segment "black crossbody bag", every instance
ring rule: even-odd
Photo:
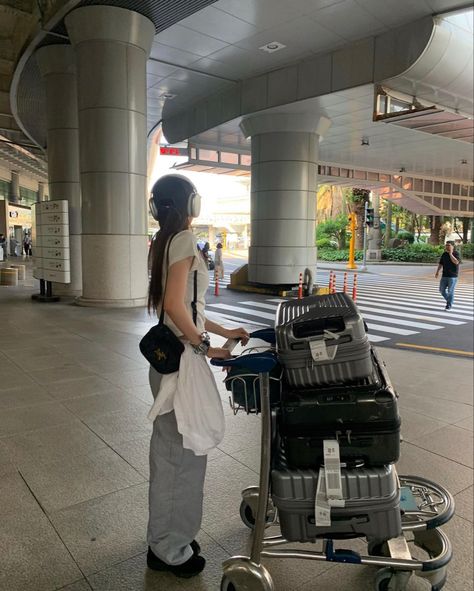
[[[152,327],[148,332],[141,340],[139,346],[141,352],[153,368],[160,374],[169,374],[178,371],[180,363],[180,359],[184,349],[184,344],[164,322],[164,307],[162,303],[162,307],[158,324]],[[191,304],[192,310],[193,321],[196,326],[197,320],[197,271],[194,271],[194,287],[193,300]],[[163,300],[165,295],[169,268],[169,251],[173,235],[168,244],[166,262],[167,268],[167,272],[165,284],[163,291]]]

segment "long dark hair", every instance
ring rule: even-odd
[[[151,269],[151,278],[149,286],[148,303],[148,312],[156,312],[161,305],[164,297],[163,272],[163,266],[167,248],[168,242],[175,234],[188,228],[188,217],[177,209],[171,205],[163,205],[158,208],[158,221],[161,229],[153,237],[149,252],[149,266]]]

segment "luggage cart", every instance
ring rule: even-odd
[[[243,523],[252,530],[252,540],[250,556],[235,556],[223,562],[223,576],[221,582],[221,591],[276,591],[270,572],[262,563],[262,559],[278,558],[283,559],[293,558],[351,564],[369,565],[380,568],[375,574],[374,591],[405,591],[412,574],[424,579],[433,591],[440,591],[447,580],[447,568],[452,556],[452,548],[449,539],[439,527],[450,520],[454,513],[454,501],[452,495],[443,487],[429,480],[416,476],[399,476],[400,488],[400,507],[402,515],[402,533],[399,537],[378,543],[373,541],[369,542],[366,555],[343,548],[334,548],[337,541],[326,536],[313,542],[320,545],[320,549],[313,551],[297,548],[277,548],[290,543],[281,535],[265,535],[266,528],[278,525],[278,511],[273,507],[270,495],[270,478],[272,454],[272,443],[276,426],[270,403],[269,390],[269,374],[277,362],[276,353],[270,349],[266,352],[248,353],[229,360],[211,360],[212,364],[218,366],[245,368],[253,377],[258,378],[261,406],[261,455],[259,485],[243,489],[240,513]],[[274,331],[267,329],[252,333],[251,337],[263,340],[271,345],[275,344]],[[256,401],[245,406],[234,404],[231,391],[230,402],[234,412],[242,411],[255,413]]]

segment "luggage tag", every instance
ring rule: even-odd
[[[340,507],[345,507],[345,502],[342,493],[342,481],[341,474],[340,451],[338,440],[323,440],[324,463],[326,476],[326,493],[329,506]]]
[[[311,355],[314,362],[322,361],[333,360],[336,356],[338,345],[332,345],[330,349],[327,347],[325,339],[329,337],[332,339],[338,339],[339,335],[326,330],[325,329],[323,338],[321,339],[310,341],[309,344]]]
[[[325,467],[320,467],[315,500],[315,525],[318,527],[331,527],[331,509],[328,502],[326,490],[325,475]]]

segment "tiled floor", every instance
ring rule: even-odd
[[[226,406],[227,432],[223,443],[209,457],[202,533],[198,536],[209,565],[200,577],[187,581],[147,571],[145,564],[147,507],[148,443],[150,428],[146,415],[151,399],[147,384],[147,369],[136,344],[151,322],[143,310],[96,310],[77,307],[66,302],[51,305],[31,303],[32,279],[17,288],[0,287],[0,585],[1,591],[129,591],[218,590],[223,560],[233,554],[246,552],[250,538],[238,515],[241,489],[257,482],[259,451],[259,418],[232,415]],[[473,482],[472,477],[472,364],[471,360],[428,355],[385,348],[381,350],[401,397],[405,441],[398,471],[423,475],[447,486],[457,498],[457,515],[446,527],[455,551],[447,591],[472,591]],[[367,567],[275,560],[267,562],[278,591],[367,591],[372,589],[374,570]],[[419,578],[412,578],[408,590],[430,589]]]

